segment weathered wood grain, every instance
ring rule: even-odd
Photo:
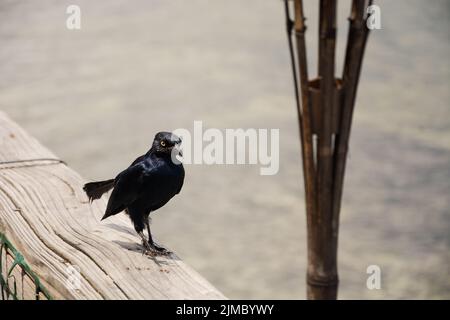
[[[0,229],[23,255],[28,263],[54,298],[59,299],[221,299],[225,297],[203,278],[174,255],[170,257],[151,257],[142,254],[139,240],[126,216],[118,215],[100,223],[106,204],[106,197],[90,204],[82,189],[84,181],[79,175],[64,164],[49,160],[0,164]],[[0,112],[0,162],[45,158],[57,158],[55,155],[8,118],[5,114]],[[69,274],[66,268],[71,265],[79,267],[81,276],[81,287],[77,290],[70,289],[67,284]],[[24,296],[34,296],[28,293]]]

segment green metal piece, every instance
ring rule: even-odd
[[[51,300],[52,298],[48,291],[41,283],[39,279],[26,262],[23,256],[11,243],[4,234],[0,232],[0,278],[1,298],[2,300],[9,299],[19,300],[20,298],[17,294],[17,282],[15,277],[12,273],[15,267],[21,267],[22,274],[30,278],[35,285],[35,297],[38,301],[41,293],[48,299]],[[6,274],[4,276],[2,271],[7,268],[6,263],[4,268],[3,262],[6,262],[6,257],[9,255],[14,258],[12,265],[6,270]],[[5,261],[1,259],[5,256]],[[12,289],[11,286],[11,281],[12,283]],[[23,299],[23,292],[22,297]]]

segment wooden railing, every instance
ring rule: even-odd
[[[58,299],[224,299],[223,295],[202,277],[188,266],[175,255],[167,257],[152,257],[142,254],[138,238],[125,215],[118,215],[106,221],[100,222],[106,206],[105,198],[90,204],[82,189],[83,179],[34,138],[0,112],[0,231],[23,257],[27,265],[51,298]],[[29,279],[24,281],[24,285],[17,285],[17,296],[31,299],[36,297],[36,287]]]

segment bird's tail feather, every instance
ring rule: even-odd
[[[113,179],[108,180],[95,182],[91,182],[84,185],[83,189],[86,193],[90,201],[92,201],[98,199],[105,193],[112,189],[114,186],[114,179]]]

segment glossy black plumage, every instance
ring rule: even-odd
[[[159,132],[155,137],[151,149],[144,155],[139,157],[126,169],[117,175],[115,179],[88,183],[83,187],[91,201],[100,198],[103,193],[113,189],[103,219],[124,211],[129,215],[136,231],[141,237],[145,248],[153,253],[168,253],[165,249],[154,244],[151,236],[149,220],[149,214],[165,205],[172,197],[179,193],[183,185],[185,175],[183,166],[180,162],[175,163],[172,158],[179,153],[180,138],[168,132]],[[143,231],[147,226],[148,240],[144,238]]]

